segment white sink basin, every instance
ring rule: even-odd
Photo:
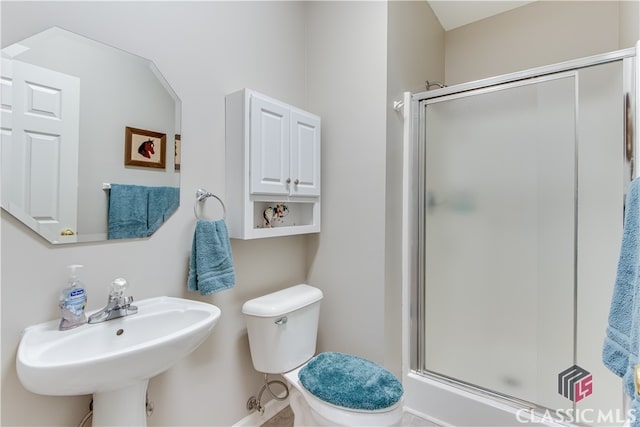
[[[172,297],[159,297],[133,302],[139,313],[95,324],[88,324],[66,331],[58,331],[59,319],[26,328],[19,346],[17,356],[17,371],[19,379],[27,390],[35,393],[49,395],[71,395],[94,394],[94,426],[98,412],[96,394],[104,396],[117,396],[122,390],[133,389],[136,396],[146,391],[148,379],[166,370],[176,362],[196,349],[210,334],[221,314],[220,308],[207,303]],[[144,396],[140,410],[144,409]],[[110,419],[104,423],[117,422]]]

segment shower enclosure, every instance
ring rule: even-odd
[[[635,49],[630,49],[405,97],[405,136],[410,138],[404,158],[409,172],[406,183],[407,210],[406,245],[409,262],[406,267],[406,297],[412,313],[407,320],[405,383],[408,407],[437,421],[455,425],[516,425],[534,414],[551,414],[554,421],[577,421],[587,424],[615,424],[621,417],[623,401],[620,380],[604,368],[600,357],[619,251],[625,189],[633,174],[633,118],[635,103]],[[564,393],[561,374],[576,366],[591,376],[591,381],[579,396]]]

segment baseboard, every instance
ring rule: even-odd
[[[284,408],[290,404],[288,398],[284,400],[277,400],[273,399],[264,405],[264,413],[262,414],[255,410],[245,417],[234,424],[233,427],[255,427],[259,426],[274,416]]]
[[[421,419],[425,420],[438,426],[448,426],[448,424],[441,420],[432,417],[422,412],[409,408],[405,406],[403,409],[404,413],[406,413]]]

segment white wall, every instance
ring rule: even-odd
[[[444,81],[444,39],[445,33],[427,2],[413,1],[394,1],[388,3],[388,31],[387,96],[386,110],[387,116],[386,181],[385,270],[385,366],[393,371],[397,376],[401,377],[402,344],[401,335],[402,309],[401,299],[402,295],[401,248],[402,183],[403,125],[402,113],[393,110],[393,101],[402,99],[405,91],[419,92],[425,90],[425,80],[436,81]]]
[[[635,0],[631,1],[619,1],[619,48],[634,47],[640,38],[640,2]]]
[[[391,2],[310,2],[307,12],[308,107],[323,118],[322,176],[323,180],[322,233],[308,238],[308,282],[324,291],[319,334],[319,351],[340,351],[363,356],[383,364],[401,376],[401,319],[400,234],[402,119],[392,108],[393,100],[400,99],[405,90],[420,91],[426,79],[437,80],[444,78],[444,31],[425,1],[395,1]]]
[[[28,325],[57,317],[57,294],[66,281],[64,266],[73,262],[87,265],[82,275],[89,292],[89,309],[100,307],[106,299],[106,287],[112,278],[122,275],[132,283],[132,294],[138,299],[163,294],[200,299],[219,305],[223,314],[212,335],[195,353],[150,383],[150,396],[156,408],[149,425],[230,425],[247,414],[244,405],[249,396],[258,392],[261,378],[251,365],[241,306],[247,299],[290,285],[306,281],[324,290],[318,350],[337,350],[363,356],[398,368],[400,364],[399,347],[388,352],[384,340],[400,338],[400,307],[385,307],[385,261],[390,255],[385,249],[385,189],[390,174],[400,173],[396,163],[387,172],[387,53],[387,2],[242,2],[58,3],[2,2],[2,42],[5,46],[55,24],[153,60],[183,101],[182,139],[183,145],[181,209],[149,240],[52,247],[2,211],[2,425],[76,425],[87,410],[89,397],[40,397],[24,390],[15,376],[15,353],[21,330]],[[204,298],[185,291],[185,279],[194,223],[192,208],[195,189],[203,186],[224,198],[224,95],[246,86],[319,114],[323,120],[323,191],[322,234],[232,243],[238,282],[235,289]],[[437,31],[420,28],[418,40],[408,41],[412,33],[407,27],[393,43],[395,48],[406,42],[405,50],[399,52],[400,69],[388,68],[394,95],[422,84],[424,74],[442,79],[442,31],[425,3],[394,4],[394,28],[411,15],[411,25],[422,27],[421,13]],[[438,59],[422,61],[416,70],[411,69],[412,49],[421,57],[437,55]],[[385,325],[385,308],[394,319],[390,326]],[[399,302],[398,283],[390,291]]]
[[[309,238],[308,257],[308,282],[323,289],[324,299],[322,304],[319,337],[319,349],[346,352],[382,362],[384,357],[384,266],[386,111],[387,4],[383,2],[314,2],[309,4],[307,12],[308,97],[310,110],[320,115],[323,120],[322,175],[323,196],[322,209],[322,233]]]
[[[65,265],[78,262],[86,266],[82,274],[89,296],[88,309],[96,309],[106,303],[108,285],[113,278],[123,276],[131,282],[131,294],[138,299],[164,294],[204,300],[220,306],[223,314],[212,335],[196,352],[165,374],[151,380],[149,392],[156,408],[149,425],[230,425],[246,415],[245,403],[249,396],[258,392],[262,378],[252,367],[241,309],[243,301],[279,288],[304,281],[306,277],[306,237],[289,237],[247,242],[232,241],[237,277],[235,289],[208,297],[186,292],[187,264],[195,221],[192,210],[195,189],[204,187],[224,198],[224,95],[247,86],[304,108],[306,103],[305,24],[305,4],[293,2],[192,2],[112,2],[2,2],[2,46],[7,45],[54,25],[60,26],[153,60],[180,97],[183,104],[183,151],[181,208],[151,239],[70,246],[51,246],[5,212],[1,213],[2,297],[2,425],[77,425],[88,410],[89,397],[44,397],[27,392],[18,381],[15,371],[15,353],[23,327],[58,317],[57,294],[66,282]]]

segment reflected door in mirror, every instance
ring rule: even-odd
[[[64,230],[77,230],[77,193],[59,190],[63,188],[75,188],[78,184],[79,102],[80,80],[76,77],[19,61],[9,62],[3,58],[2,77],[3,86],[2,99],[3,108],[2,159],[2,192],[3,204],[14,215],[51,241],[74,240],[74,235],[60,235]]]

